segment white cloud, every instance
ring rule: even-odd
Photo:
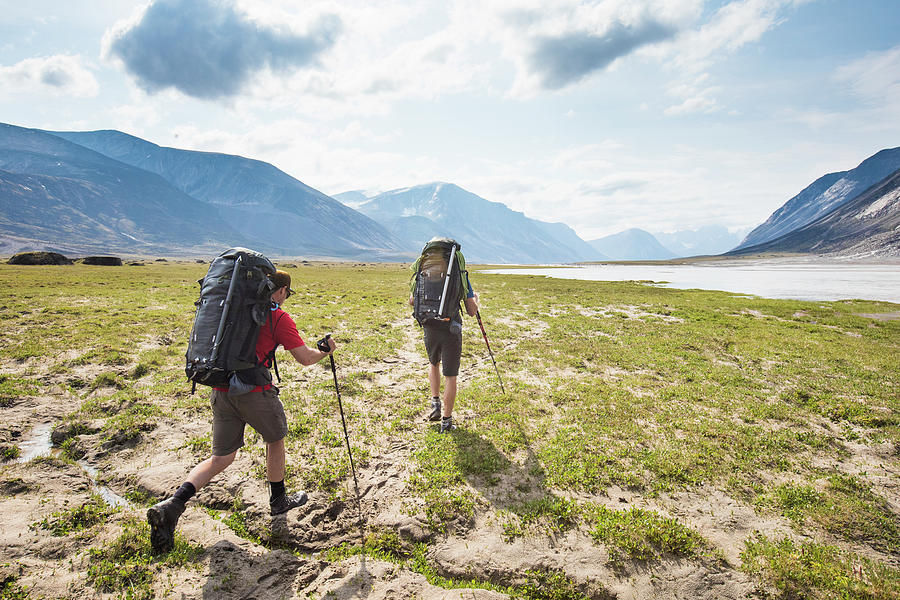
[[[719,108],[717,100],[710,95],[715,92],[717,88],[708,88],[703,90],[700,90],[686,98],[679,104],[670,106],[664,110],[665,114],[670,116],[681,115],[692,113],[706,113],[711,112]]]
[[[737,0],[720,7],[708,21],[691,30],[686,31],[670,44],[663,45],[657,52],[661,57],[670,56],[674,65],[688,72],[699,72],[705,70],[713,63],[738,50],[747,44],[758,41],[763,35],[781,22],[781,12],[793,3],[788,0]]]
[[[721,88],[706,84],[711,77],[705,73],[693,78],[689,81],[685,81],[672,84],[667,91],[669,95],[682,101],[665,109],[664,113],[670,116],[694,113],[707,113],[712,112],[720,108],[714,95],[720,92]]]
[[[93,74],[84,64],[82,57],[70,55],[53,55],[55,56],[28,58],[8,67],[0,66],[0,96],[11,96],[22,97],[30,94],[68,96],[83,98],[93,97],[98,94],[99,86]]]
[[[900,109],[900,44],[886,51],[869,53],[862,58],[840,67],[835,74],[835,79],[840,83],[846,84],[854,94],[866,102],[869,106],[889,108],[896,110]]]
[[[778,13],[791,0],[735,0],[718,9],[704,22],[704,0],[558,0],[550,4],[537,0],[457,0],[408,3],[319,0],[304,5],[301,11],[289,0],[230,0],[219,13],[228,16],[235,32],[246,34],[248,22],[256,24],[269,41],[280,31],[302,41],[316,15],[329,15],[341,28],[318,47],[310,68],[252,70],[217,68],[206,78],[170,68],[161,74],[147,68],[146,52],[127,54],[124,43],[121,52],[145,89],[158,90],[171,85],[201,98],[216,98],[222,104],[253,111],[291,109],[302,115],[335,118],[387,115],[399,101],[440,98],[466,92],[527,98],[561,88],[574,87],[606,70],[619,69],[632,57],[674,67],[691,77],[735,50],[754,41],[778,22]],[[125,39],[140,48],[155,47],[172,36],[156,25],[167,21],[147,9],[108,30],[105,45],[109,52]],[[720,109],[712,85],[691,94],[678,95],[667,111],[672,114]],[[184,7],[187,0],[154,0],[156,14],[167,5]],[[204,0],[195,11],[214,15],[212,0]],[[168,60],[169,67],[195,61]],[[251,44],[251,48],[266,50],[271,44]],[[244,48],[234,35],[230,47]],[[201,39],[213,39],[208,27]]]

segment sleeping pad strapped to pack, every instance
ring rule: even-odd
[[[454,321],[460,322],[460,306],[465,288],[465,261],[460,250],[460,245],[452,239],[435,239],[426,244],[419,258],[413,266],[414,278],[411,291],[413,296],[414,307],[413,316],[421,326],[431,323]]]

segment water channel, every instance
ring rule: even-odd
[[[900,260],[876,262],[858,262],[816,259],[767,259],[700,262],[687,264],[668,263],[650,264],[595,264],[580,266],[552,266],[485,270],[480,272],[491,273],[540,275],[556,278],[603,281],[637,281],[671,288],[717,290],[763,297],[815,301],[832,301],[848,299],[873,300],[900,303]]]
[[[35,427],[31,432],[30,436],[19,445],[20,453],[17,463],[26,463],[34,459],[46,456],[50,456],[57,452],[52,446],[52,423],[43,423]],[[130,502],[117,494],[107,487],[98,484],[97,480],[99,473],[95,466],[82,459],[76,462],[81,467],[90,480],[92,488],[107,504],[113,507],[130,507]]]

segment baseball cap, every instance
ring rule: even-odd
[[[270,276],[270,280],[275,284],[275,288],[278,289],[282,287],[288,287],[288,296],[292,295],[294,291],[291,287],[291,276],[286,272],[281,270],[277,270],[276,273]]]

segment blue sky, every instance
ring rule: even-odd
[[[900,2],[893,0],[554,0],[460,0],[393,2],[155,0],[138,4],[122,0],[0,2],[0,121],[21,126],[61,130],[119,129],[162,145],[237,154],[268,161],[307,184],[330,194],[357,189],[375,192],[435,181],[451,182],[538,219],[565,222],[588,240],[635,226],[658,233],[715,224],[745,230],[761,222],[793,195],[824,173],[849,169],[879,150],[900,145]]]

